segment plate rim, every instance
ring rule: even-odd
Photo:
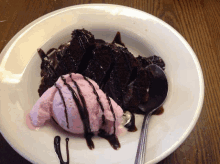
[[[143,11],[130,7],[121,5],[109,4],[91,3],[93,4],[82,4],[65,7],[57,10],[55,10],[40,17],[31,22],[24,27],[12,37],[12,38],[6,45],[1,52],[0,61],[0,69],[3,62],[4,64],[4,60],[7,60],[7,54],[10,54],[10,50],[15,46],[17,41],[27,32],[33,28],[33,27],[38,25],[38,24],[51,17],[53,17],[61,13],[70,11],[71,10],[79,8],[91,8],[91,6],[113,7],[126,8],[132,10],[137,10],[138,12],[142,12],[142,14],[145,14],[149,16],[164,26],[172,31],[181,41],[187,49],[190,54],[192,57],[198,72],[200,93],[201,91],[199,98],[196,111],[194,115],[193,119],[188,127],[183,134],[180,139],[163,153],[159,156],[155,158],[151,161],[149,161],[149,163],[154,162],[158,162],[162,160],[168,156],[178,148],[186,139],[192,131],[196,124],[201,113],[204,100],[204,94],[205,90],[204,85],[204,79],[202,69],[197,56],[189,44],[180,33],[176,31],[173,27],[168,24],[155,16]],[[8,143],[16,152],[29,161],[33,163],[35,163],[35,161],[30,158],[20,151],[10,143],[6,136],[6,132],[3,132],[0,128],[0,131],[2,135]]]

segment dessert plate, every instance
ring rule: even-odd
[[[71,32],[75,29],[80,28],[84,28],[92,32],[96,38],[103,39],[109,42],[112,41],[117,31],[121,31],[122,40],[131,52],[135,55],[149,56],[154,54],[162,57],[166,64],[166,74],[168,78],[169,88],[168,96],[164,105],[165,112],[161,115],[152,117],[149,127],[146,161],[148,163],[156,163],[168,156],[171,153],[183,142],[193,129],[201,111],[204,97],[204,84],[202,71],[197,58],[191,47],[179,33],[169,25],[157,18],[144,12],[131,8],[117,5],[98,4],[80,5],[69,7],[55,11],[37,19],[18,32],[6,46],[1,53],[0,58],[0,131],[11,146],[21,155],[32,163],[49,164],[58,164],[59,161],[55,152],[53,143],[55,135],[61,136],[61,150],[65,161],[65,138],[69,136],[69,140],[70,163],[79,164],[92,163],[101,164],[133,164],[134,162],[143,117],[136,114],[136,124],[139,130],[133,133],[129,132],[119,137],[121,148],[117,151],[112,148],[106,140],[96,137],[94,138],[95,150],[89,150],[84,139],[65,132],[50,121],[42,128],[35,131],[31,130],[26,126],[25,117],[39,97],[37,91],[40,81],[40,66],[41,60],[36,51],[39,47],[46,51],[70,40]]]

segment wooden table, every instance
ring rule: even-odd
[[[203,108],[199,119],[193,131],[182,145],[173,153],[161,162],[159,164],[202,164],[220,164],[220,1],[218,0],[0,0],[0,53],[4,47],[17,32],[34,20],[52,11],[65,7],[78,4],[87,3],[108,3],[128,6],[142,10],[151,14],[165,21],[177,30],[188,42],[196,53],[201,65],[203,71],[205,83],[205,96]],[[17,163],[28,164],[29,162],[15,152],[8,144],[0,133],[0,164],[12,164]]]

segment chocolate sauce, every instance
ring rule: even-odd
[[[115,114],[113,110],[112,104],[108,95],[106,95],[106,97],[108,101],[110,108],[111,111],[113,115],[114,121],[114,136],[116,132],[116,127],[115,122],[116,124],[116,119]]]
[[[160,115],[164,113],[164,109],[165,108],[162,107],[158,108],[154,113],[153,111],[153,115]]]
[[[60,143],[61,139],[60,136],[56,136],[54,139],[54,146],[56,154],[57,154],[60,161],[60,164],[69,164],[69,147],[68,146],[69,138],[66,138],[66,150],[67,158],[67,162],[64,162],[62,156],[60,147]]]
[[[115,134],[110,135],[105,131],[102,129],[100,129],[99,132],[98,136],[99,136],[107,140],[113,148],[114,149],[116,150],[120,148],[121,146],[117,137]]]
[[[84,98],[81,93],[81,91],[76,82],[76,86],[79,93],[79,97],[80,97],[82,104],[83,102],[83,107],[81,104],[76,93],[71,87],[69,84],[67,84],[65,79],[62,75],[61,78],[66,86],[67,86],[70,91],[71,91],[72,95],[73,98],[78,108],[79,113],[84,126],[84,136],[86,140],[87,144],[90,149],[94,149],[94,144],[91,138],[95,135],[91,132],[91,131],[89,119],[88,110],[87,110]]]
[[[89,116],[86,103],[83,95],[82,94],[81,90],[78,85],[76,81],[72,79],[72,77],[70,73],[69,76],[76,87],[81,101],[85,112],[88,120],[89,120]]]
[[[116,150],[119,148],[120,148],[120,144],[118,139],[116,135],[115,136],[116,130],[115,122],[116,120],[115,113],[114,113],[110,99],[108,96],[106,96],[109,103],[110,108],[114,118],[114,133],[111,135],[108,134],[105,130],[101,129],[100,128],[99,133],[98,135],[103,138],[107,140],[108,140],[108,141],[112,147]],[[94,94],[97,96],[97,100],[103,112],[103,113],[102,117],[103,121],[105,120],[104,111],[104,109],[99,97],[98,93],[97,93],[93,84],[84,76],[83,76],[86,81],[88,81],[88,82],[93,89]],[[104,125],[105,122],[103,122]]]
[[[102,129],[99,130],[99,132],[98,136],[99,136],[106,139],[107,141],[108,139],[108,141],[112,147],[116,150],[119,148],[120,148],[120,144],[118,139],[116,135],[116,124],[115,126],[116,120],[115,113],[114,113],[112,105],[109,97],[106,95],[106,97],[108,101],[110,108],[114,118],[114,130],[113,134],[110,135]]]
[[[112,40],[112,44],[116,43],[125,47],[125,44],[121,41],[121,37],[120,32],[117,32],[115,37],[113,41]]]
[[[56,84],[57,83],[54,84],[56,88],[57,88],[59,93],[64,105],[65,109],[65,113],[67,125],[68,130],[69,128],[69,124],[68,117],[66,104],[62,93],[60,89]]]
[[[100,106],[102,111],[103,111],[102,120],[102,125],[106,124],[105,123],[104,109],[102,102],[101,103],[100,98],[97,92],[96,91],[95,87],[94,86],[88,79],[89,78],[87,78],[84,76],[83,75],[84,78],[89,84],[93,89],[93,93],[96,95],[97,101],[98,102]]]
[[[131,119],[129,123],[124,126],[128,129],[129,132],[133,132],[137,131],[137,129],[135,125],[135,117],[133,113],[131,113]]]

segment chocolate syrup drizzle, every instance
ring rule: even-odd
[[[115,114],[113,110],[112,104],[109,97],[106,95],[106,97],[108,101],[110,108],[111,111],[113,115],[114,119],[114,131],[112,135],[110,135],[107,133],[102,129],[99,130],[99,134],[97,134],[101,137],[107,139],[105,140],[109,140],[108,141],[112,147],[116,150],[121,147],[118,139],[116,135],[116,119]]]
[[[56,84],[56,82],[54,85],[58,90],[64,105],[65,109],[65,113],[67,125],[68,130],[69,128],[69,124],[68,117],[66,104],[62,93],[60,89]]]
[[[108,96],[106,96],[110,107],[112,113],[114,118],[114,133],[111,135],[108,134],[105,130],[101,129],[100,128],[99,133],[98,135],[103,138],[107,140],[108,140],[108,141],[113,148],[117,150],[119,147],[120,149],[120,144],[118,139],[116,135],[115,136],[116,130],[116,124],[115,126],[116,119],[110,99]],[[98,102],[103,112],[102,118],[103,120],[103,125],[105,124],[104,119],[105,121],[104,110],[104,109],[99,96],[95,89],[94,85],[84,76],[83,76],[86,81],[88,81],[88,82],[93,89],[93,93],[96,95],[97,99]]]
[[[60,161],[60,164],[69,164],[69,147],[68,146],[69,138],[66,138],[66,150],[67,158],[67,162],[64,162],[62,156],[60,147],[60,143],[61,139],[60,136],[56,136],[54,139],[54,144],[55,152],[56,152],[58,157]]]
[[[106,95],[106,97],[108,101],[110,108],[111,111],[113,115],[114,121],[114,135],[116,132],[116,127],[115,122],[116,124],[116,119],[115,114],[113,110],[112,104],[109,97]]]
[[[94,149],[94,144],[92,140],[92,138],[94,135],[91,131],[89,119],[88,111],[86,107],[85,100],[83,101],[84,97],[82,100],[83,95],[82,97],[80,89],[77,84],[76,86],[78,91],[81,101],[83,104],[83,108],[82,106],[75,91],[72,89],[70,85],[66,83],[66,80],[62,75],[61,78],[66,86],[67,86],[70,91],[71,91],[72,95],[73,98],[78,108],[79,113],[84,126],[84,136],[86,140],[87,144],[90,149]]]
[[[88,77],[87,79],[84,75],[83,77],[89,84],[93,89],[93,93],[96,95],[97,101],[98,102],[100,106],[102,111],[103,111],[102,120],[102,125],[106,124],[105,123],[104,109],[102,102],[101,103],[100,98],[94,86],[88,79]]]
[[[76,87],[80,98],[82,102],[83,107],[85,112],[88,112],[86,114],[89,120],[89,116],[86,103],[83,95],[82,94],[81,90],[78,85],[76,81],[72,79],[72,77],[70,73],[69,76]]]
[[[94,144],[92,140],[92,138],[94,135],[94,134],[91,130],[90,126],[89,117],[87,106],[84,98],[82,94],[81,90],[76,81],[74,81],[70,73],[69,75],[70,77],[75,86],[76,86],[79,97],[78,99],[78,97],[76,93],[71,87],[70,85],[66,83],[66,80],[62,75],[61,78],[70,91],[71,91],[73,99],[74,99],[79,111],[80,116],[84,126],[84,132],[85,130],[84,136],[86,140],[87,144],[90,149],[92,149],[94,148]],[[108,134],[105,130],[101,129],[99,131],[99,136],[106,139],[114,149],[116,149],[120,148],[120,144],[118,139],[116,135],[116,118],[110,99],[107,95],[106,97],[107,99],[112,113],[114,118],[114,131],[112,135]],[[98,102],[103,112],[102,120],[103,122],[102,124],[104,125],[105,123],[104,108],[99,96],[95,89],[94,85],[85,77],[84,78],[90,85],[93,89],[93,93],[95,94],[97,98],[97,102]],[[66,110],[66,105],[64,101],[64,98],[61,91],[57,86],[58,85],[54,84],[55,86],[58,90],[63,102],[65,107],[65,112]],[[67,117],[68,118],[67,112],[66,113],[66,119]],[[68,125],[68,129],[69,127],[68,119],[67,120]],[[82,104],[81,106],[80,100],[81,100]]]

